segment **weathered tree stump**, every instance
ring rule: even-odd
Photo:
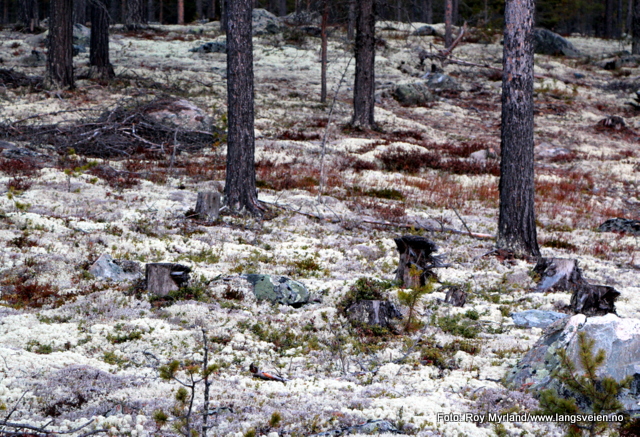
[[[570,305],[572,311],[577,314],[584,314],[588,316],[601,315],[612,313],[616,314],[615,301],[620,294],[617,290],[610,286],[590,284],[583,276],[577,260],[554,258],[540,258],[534,270],[541,278],[536,289],[537,292],[560,291],[573,292]]]
[[[444,266],[439,257],[433,255],[438,249],[436,245],[425,237],[410,235],[407,235],[394,239],[399,253],[399,263],[397,271],[396,279],[409,288],[424,286],[427,280],[431,277],[435,277],[435,273],[431,269]]]
[[[189,281],[189,273],[191,270],[189,267],[175,263],[151,263],[146,264],[145,277],[147,291],[161,297],[165,297],[172,291],[176,291]]]
[[[208,221],[215,221],[219,217],[220,201],[220,193],[215,191],[205,191],[203,192],[198,192],[195,210],[196,215],[199,220]]]
[[[354,303],[346,309],[346,315],[348,320],[356,325],[361,324],[374,326],[387,327],[391,326],[390,320],[396,318],[402,318],[402,314],[398,310],[392,302],[377,300],[361,300]]]
[[[467,296],[465,291],[461,287],[457,286],[448,286],[443,288],[448,289],[445,297],[445,302],[457,307],[462,307],[465,305]],[[444,291],[443,289],[438,291]]]

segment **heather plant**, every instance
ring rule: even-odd
[[[617,398],[622,390],[629,387],[632,377],[628,377],[619,382],[610,376],[598,377],[597,372],[604,363],[606,357],[603,348],[594,354],[593,349],[596,340],[590,338],[583,332],[578,332],[579,361],[584,373],[579,373],[576,365],[569,357],[566,350],[559,350],[558,354],[560,358],[561,367],[552,375],[576,397],[570,398],[560,397],[556,391],[552,389],[544,390],[540,396],[541,414],[550,415],[560,414],[565,415],[574,415],[588,413],[595,415],[602,415],[618,413],[623,409],[623,405]],[[602,434],[615,423],[595,420],[573,423],[567,423],[567,437],[597,436]]]

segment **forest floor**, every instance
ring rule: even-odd
[[[255,38],[256,158],[259,199],[270,204],[266,220],[224,216],[212,225],[187,219],[198,191],[223,188],[225,161],[224,136],[218,136],[202,149],[175,155],[140,150],[125,158],[83,157],[42,141],[12,140],[17,132],[44,126],[58,134],[74,123],[89,123],[120,106],[130,108],[167,96],[187,99],[206,111],[221,132],[226,127],[226,54],[189,52],[203,43],[223,39],[218,23],[189,26],[157,26],[137,34],[113,30],[110,55],[118,77],[110,83],[79,78],[76,90],[52,92],[30,85],[0,87],[2,138],[33,151],[34,158],[1,158],[0,167],[0,404],[13,421],[66,431],[95,420],[75,436],[92,429],[108,429],[111,435],[175,435],[184,406],[176,398],[180,384],[160,378],[160,367],[176,359],[182,362],[178,377],[189,380],[188,367],[203,360],[202,328],[207,329],[209,358],[214,365],[209,436],[307,435],[384,418],[406,433],[423,436],[562,435],[562,427],[552,423],[516,423],[438,422],[437,413],[527,411],[536,407],[534,395],[503,384],[503,377],[542,334],[540,328],[516,329],[509,313],[529,309],[557,310],[569,303],[569,293],[533,294],[532,263],[489,256],[495,242],[437,230],[444,227],[496,235],[498,208],[497,155],[500,143],[501,35],[475,32],[454,51],[454,58],[495,68],[446,64],[443,71],[455,79],[458,89],[440,91],[434,101],[418,107],[403,107],[390,95],[395,84],[419,81],[432,65],[420,63],[419,51],[442,48],[440,37],[411,35],[416,26],[389,22],[378,24],[376,131],[359,132],[349,128],[354,70],[350,44],[338,28],[329,38],[329,104],[320,104],[320,40],[293,29]],[[617,307],[620,317],[639,317],[638,238],[631,235],[598,232],[596,228],[608,218],[640,216],[639,112],[627,104],[640,86],[640,68],[632,64],[609,72],[596,64],[628,46],[619,42],[577,37],[568,38],[586,57],[574,59],[535,55],[536,212],[542,256],[577,258],[589,281],[614,287],[621,292]],[[395,333],[370,337],[351,327],[337,306],[359,277],[393,280],[398,257],[393,238],[415,232],[434,240],[449,267],[438,269],[438,285],[417,305],[418,322],[407,331],[401,320]],[[139,263],[178,262],[193,268],[192,298],[161,306],[127,282],[117,283],[93,278],[86,270],[102,253]],[[303,282],[316,300],[300,308],[257,302],[240,273],[281,274]],[[23,65],[32,48],[25,35],[5,29],[0,34],[0,68],[42,77],[44,65]],[[463,309],[444,304],[440,284],[458,284],[470,290]],[[289,380],[286,384],[254,379],[248,369],[252,362]],[[326,182],[320,194],[321,144],[327,134]],[[608,116],[622,116],[627,126],[615,130],[599,123]],[[193,424],[201,420],[202,384],[196,388]],[[88,66],[88,53],[74,58],[79,76]],[[434,228],[435,232],[415,231],[391,224]],[[477,162],[468,155],[486,149],[487,159]],[[120,177],[93,169],[112,167]],[[398,288],[390,289],[390,300],[397,301]]]

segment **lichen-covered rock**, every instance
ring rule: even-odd
[[[593,352],[603,349],[606,357],[604,362],[597,372],[599,377],[609,376],[618,381],[633,375],[634,381],[630,389],[623,394],[620,400],[628,411],[640,415],[639,395],[640,391],[640,320],[636,319],[621,318],[613,314],[597,317],[587,317],[580,314],[572,317],[563,319],[551,325],[533,347],[507,376],[507,382],[515,388],[528,387],[529,391],[536,393],[547,388],[560,388],[557,380],[551,378],[552,373],[560,367],[560,359],[557,350],[566,350],[568,357],[576,366],[578,372],[582,371],[579,356],[578,332],[582,332],[595,341]]]
[[[223,40],[207,42],[195,48],[190,49],[189,52],[200,53],[227,53],[227,48],[226,39]]]
[[[273,14],[265,9],[256,8],[252,12],[252,29],[253,35],[258,35],[275,34],[281,31],[281,26],[279,21],[277,17]]]
[[[133,280],[139,277],[141,273],[138,266],[134,262],[128,261],[122,265],[118,261],[113,259],[109,254],[102,254],[89,269],[90,273],[97,278],[115,281]]]
[[[580,55],[579,51],[568,41],[559,35],[549,30],[540,28],[536,28],[534,31],[534,41],[535,53],[556,56],[579,57]]]
[[[559,320],[569,316],[566,314],[553,311],[531,310],[527,310],[511,314],[514,324],[519,327],[529,328],[534,327],[541,328],[545,328]]]
[[[159,123],[171,127],[187,131],[199,131],[210,132],[212,125],[211,117],[203,110],[191,102],[183,99],[173,100],[161,101],[149,109],[146,114],[148,116]]]
[[[415,83],[398,84],[393,90],[393,96],[402,106],[410,106],[423,105],[434,100],[435,98],[425,83],[421,82],[413,82]]]
[[[354,324],[362,324],[374,326],[387,327],[391,327],[391,319],[402,318],[402,314],[398,310],[392,302],[376,300],[361,300],[354,303],[345,310],[348,320]]]
[[[460,89],[460,87],[456,80],[450,76],[439,72],[430,72],[421,77],[426,80],[426,84],[429,89],[434,91],[451,90],[455,91]]]
[[[309,302],[310,294],[304,285],[299,282],[295,281],[283,276],[274,275],[252,274],[248,274],[243,277],[252,284],[254,293],[257,300],[266,300],[272,303],[277,303],[299,307]]]

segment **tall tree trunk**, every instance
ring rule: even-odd
[[[500,199],[497,247],[512,250],[517,256],[540,255],[537,239],[534,205],[534,163],[533,62],[533,34],[534,0],[507,0],[505,7],[505,19],[502,96],[501,141],[501,172],[499,184]]]
[[[110,18],[112,23],[116,23],[121,22],[120,17],[120,1],[118,0],[110,0],[109,5]]]
[[[452,20],[453,4],[453,0],[445,0],[445,48],[449,48],[453,42],[452,33]]]
[[[287,1],[285,0],[278,0],[278,15],[282,17],[287,15]]]
[[[459,14],[459,0],[452,0],[452,22],[453,26],[458,24]]]
[[[126,28],[130,30],[139,30],[142,28],[143,16],[143,4],[142,0],[126,0],[126,9],[127,7],[125,23],[126,21]]]
[[[147,3],[147,23],[151,23],[155,22],[155,1],[153,0],[148,0]]]
[[[349,41],[353,41],[355,37],[356,17],[357,15],[356,10],[357,0],[349,0],[348,11],[348,18],[347,37]]]
[[[605,38],[615,38],[615,0],[605,0]]]
[[[354,89],[354,113],[352,121],[352,126],[361,128],[370,129],[375,127],[374,117],[375,87],[375,0],[359,0],[357,6],[355,53],[356,67]]]
[[[39,27],[39,5],[38,0],[20,0],[18,4],[19,4],[18,15],[18,21],[22,24],[32,32],[34,32],[36,27]]]
[[[632,54],[640,55],[640,0],[634,0],[633,10],[632,27]]]
[[[632,0],[628,0],[627,10],[626,21],[626,32],[629,36],[630,35],[632,34],[633,18],[633,13],[634,1]]]
[[[177,9],[178,20],[178,24],[183,25],[185,24],[184,11],[184,0],[178,0],[177,5],[178,11]]]
[[[226,33],[228,30],[228,16],[229,4],[229,0],[221,0],[221,16],[220,14],[221,20],[221,30]],[[246,0],[241,0],[244,1]]]
[[[74,0],[74,13],[73,22],[83,25],[86,25],[87,19],[86,13],[87,5],[86,0]]]
[[[110,62],[109,53],[109,20],[106,6],[103,0],[92,0],[90,4],[91,35],[90,40],[90,77],[96,79],[110,79],[115,76],[113,68]]]
[[[324,0],[323,11],[321,26],[321,95],[320,99],[321,103],[326,103],[327,95],[327,26],[329,10],[329,5],[328,0]]]
[[[422,15],[423,13],[423,21],[428,24],[432,24],[433,22],[433,1],[431,0],[423,0]]]
[[[206,4],[208,4],[207,11],[207,17],[208,19],[213,21],[217,18],[216,11],[216,0],[211,0]]]
[[[73,0],[51,0],[50,9],[50,14],[47,63],[45,83],[48,88],[74,88],[73,65],[73,24],[72,20],[73,10]]]
[[[204,17],[204,11],[203,4],[203,0],[196,0],[196,17],[198,20],[202,20]]]
[[[228,134],[226,177],[224,193],[226,206],[233,212],[245,211],[256,216],[262,216],[261,208],[257,199],[255,168],[254,105],[254,85],[252,31],[252,0],[235,0],[227,2],[227,41],[228,47],[227,62]]]

